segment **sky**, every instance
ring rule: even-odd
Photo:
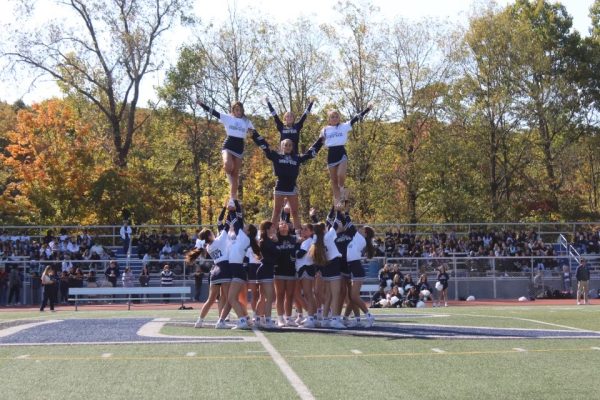
[[[293,1],[279,0],[193,0],[195,13],[205,22],[213,21],[218,23],[228,15],[228,7],[234,7],[239,12],[259,15],[279,24],[294,20],[298,17],[305,16],[319,23],[338,21],[339,11],[335,11],[338,0],[297,0]],[[371,4],[379,8],[382,18],[391,20],[399,16],[409,19],[416,20],[426,17],[446,18],[466,25],[469,16],[480,0],[371,0]],[[30,84],[31,77],[19,78],[0,76],[0,100],[11,103],[19,99],[28,104],[58,95],[59,91],[55,83],[47,79],[39,79],[33,88]],[[561,2],[573,18],[574,28],[584,36],[588,34],[588,30],[591,22],[587,13],[594,0],[562,0]],[[154,87],[162,83],[163,73],[158,73],[153,76],[148,76],[143,89],[142,102],[154,97]],[[39,14],[43,16],[56,15],[58,10],[44,6],[50,2],[46,0],[37,0],[37,5],[43,7]],[[181,35],[170,35],[168,48],[174,51],[173,58],[175,58]],[[11,21],[12,12],[6,12],[8,7],[3,6],[4,12],[0,13],[0,26]],[[501,6],[512,2],[512,0],[496,0]]]

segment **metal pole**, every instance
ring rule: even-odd
[[[497,284],[496,265],[496,259],[494,258],[492,258],[492,269],[493,275],[492,273],[493,279],[493,298],[496,299],[497,299]]]

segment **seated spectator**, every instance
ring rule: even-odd
[[[419,300],[419,293],[416,287],[415,286],[411,286],[405,294],[405,298],[403,302],[403,307],[407,307],[412,308],[416,307],[417,304]]]
[[[120,272],[119,267],[116,261],[115,260],[111,260],[109,264],[109,266],[105,271],[105,275],[107,280],[113,288],[117,286],[117,281],[120,275]]]

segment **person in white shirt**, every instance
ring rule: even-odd
[[[131,241],[132,229],[130,225],[128,220],[125,220],[122,225],[120,229],[120,235],[122,240],[124,253],[127,254],[128,252],[130,241]]]

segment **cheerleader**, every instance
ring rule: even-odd
[[[265,97],[264,99],[274,120],[277,129],[280,134],[280,142],[286,139],[290,139],[293,143],[293,153],[298,154],[298,149],[300,132],[307,117],[314,103],[314,98],[310,101],[306,109],[296,124],[295,121],[295,116],[293,112],[288,111],[283,116],[284,122],[281,121],[277,113],[269,101],[268,97]]]
[[[246,256],[244,260],[246,267],[247,275],[248,279],[247,288],[251,295],[251,301],[250,303],[253,314],[254,321],[260,323],[259,319],[257,320],[258,315],[257,310],[257,303],[259,295],[258,291],[257,270],[260,264],[260,249],[258,246],[258,235],[257,228],[253,225],[248,225],[248,235],[251,241],[251,246],[246,251]],[[252,243],[252,242],[256,243],[256,247]]]
[[[252,137],[254,141],[264,152],[267,158],[272,161],[274,173],[277,178],[276,185],[274,191],[274,203],[271,222],[274,224],[278,222],[278,214],[286,202],[286,197],[289,204],[295,230],[300,228],[300,221],[298,213],[298,199],[296,183],[301,164],[315,157],[323,144],[323,139],[319,137],[306,153],[299,155],[293,152],[293,143],[290,139],[286,139],[281,142],[281,152],[279,153],[270,149],[268,144],[264,138],[258,134],[257,130],[252,130]]]
[[[256,282],[258,283],[259,297],[257,305],[257,312],[260,318],[264,318],[264,328],[274,328],[275,326],[271,320],[272,306],[274,295],[273,278],[274,280],[274,268],[278,257],[276,227],[271,221],[264,221],[260,224],[259,231],[259,246],[261,258],[261,263],[256,272]]]
[[[209,296],[202,308],[198,319],[195,324],[195,328],[202,328],[204,319],[218,296],[220,299],[221,308],[228,297],[228,290],[231,279],[231,274],[229,268],[228,256],[229,244],[228,233],[230,226],[230,220],[224,220],[226,209],[224,206],[218,218],[217,228],[219,233],[216,238],[210,229],[204,229],[200,232],[199,237],[213,261],[213,265],[210,272],[210,283]],[[186,254],[186,263],[192,264],[201,253],[201,249],[195,248]],[[228,328],[220,317],[214,328],[223,329]]]
[[[425,302],[431,298],[431,288],[428,282],[427,274],[421,274],[417,283],[417,290],[419,294],[419,297],[421,301]]]
[[[320,237],[322,234],[326,252],[327,265],[321,269],[322,278],[325,288],[324,309],[323,307],[324,318],[323,323],[324,327],[330,327],[338,329],[346,329],[341,320],[341,301],[340,297],[341,287],[340,264],[341,256],[335,244],[335,240],[337,233],[343,229],[340,219],[340,214],[338,211],[336,220],[329,220],[330,229],[325,234],[325,226],[319,224],[315,229],[315,233],[317,237],[317,242],[321,240]],[[330,310],[332,314],[332,320],[324,319],[328,314]]]
[[[233,207],[233,199],[237,199],[237,194],[239,182],[239,176],[241,169],[244,146],[244,142],[248,129],[254,129],[251,121],[245,116],[243,104],[240,102],[233,103],[231,107],[231,114],[229,115],[217,112],[214,108],[210,107],[200,101],[198,103],[202,108],[220,121],[224,125],[227,136],[222,147],[222,152],[223,166],[230,185],[230,199],[232,199],[228,206],[231,210]]]
[[[439,271],[437,277],[437,282],[439,282],[441,286],[441,290],[439,290],[438,301],[438,306],[441,307],[444,302],[444,307],[448,307],[447,299],[447,295],[449,276],[446,271],[446,267],[447,266],[443,265],[439,267]],[[436,290],[438,285],[436,284]]]
[[[303,224],[301,232],[302,241],[296,253],[296,267],[297,275],[305,300],[308,315],[306,321],[302,322],[305,328],[311,328],[315,327],[316,309],[316,299],[314,293],[315,269],[314,262],[309,251],[314,241],[314,228],[312,224]]]
[[[372,106],[370,104],[365,110],[355,116],[348,122],[344,123],[340,123],[340,113],[336,110],[332,110],[328,112],[328,126],[322,129],[321,137],[325,139],[325,144],[328,149],[328,156],[327,161],[330,174],[335,207],[341,207],[347,199],[347,194],[345,186],[345,182],[347,171],[347,155],[345,147],[348,137],[348,133],[356,122],[361,121],[367,113],[371,110]]]
[[[373,245],[373,241],[375,233],[372,227],[366,226],[358,230],[351,222],[347,214],[348,225],[346,231],[347,235],[353,237],[347,246],[346,257],[350,274],[351,285],[349,291],[349,298],[351,303],[363,312],[366,317],[366,327],[371,327],[374,322],[374,318],[369,311],[367,306],[360,296],[360,290],[365,278],[365,272],[361,262],[362,257],[365,252],[368,259],[372,258],[375,253],[375,249]],[[359,313],[356,317],[354,325],[359,327],[360,321]]]
[[[341,255],[340,264],[341,287],[340,290],[340,305],[347,304],[346,311],[343,319],[346,323],[351,311],[354,311],[355,315],[359,315],[358,307],[354,306],[348,294],[351,288],[350,273],[346,257],[348,245],[352,239],[355,231],[348,213],[346,213],[341,222],[343,225],[343,230],[336,235],[335,242],[336,246]]]
[[[228,290],[227,303],[223,308],[220,315],[220,320],[225,320],[232,307],[237,314],[239,320],[237,326],[233,329],[248,329],[247,318],[247,312],[239,300],[239,295],[247,280],[247,274],[243,267],[243,262],[248,248],[252,248],[254,252],[259,252],[255,237],[249,237],[244,229],[243,218],[241,207],[238,201],[234,199],[235,209],[235,213],[230,212],[230,219],[231,230],[228,235],[229,241],[228,262],[231,275],[231,282]]]
[[[296,276],[295,264],[296,236],[290,235],[288,224],[283,221],[278,224],[277,242],[276,246],[278,253],[277,261],[274,271],[274,283],[278,321],[277,323],[279,327],[288,326],[296,326],[291,316],[295,290]]]

